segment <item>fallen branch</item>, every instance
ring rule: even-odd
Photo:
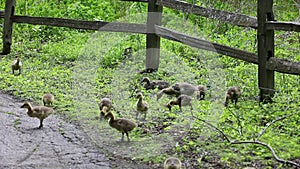
[[[286,160],[279,158],[274,150],[269,144],[256,140],[254,141],[231,141],[227,135],[220,129],[216,127],[212,124],[208,122],[205,120],[201,119],[197,117],[196,118],[196,119],[204,123],[213,128],[221,134],[226,140],[228,142],[231,144],[256,144],[261,145],[269,149],[271,152],[273,156],[276,160],[277,161],[285,164],[289,164],[298,167],[300,167],[300,165],[299,164],[292,161]],[[266,127],[262,132],[261,131],[258,138],[257,136],[257,139],[262,135],[264,134],[268,127],[272,124],[273,124],[277,121],[284,119],[291,116],[296,113],[297,112],[278,118],[272,121],[271,124]],[[193,117],[195,117],[194,115]]]
[[[279,162],[286,164],[290,164],[294,166],[300,167],[300,165],[292,161],[282,159],[277,156],[276,153],[273,148],[269,145],[263,142],[257,141],[257,140],[255,141],[235,141],[230,143],[233,144],[256,144],[261,145],[267,148],[271,151],[274,158]]]
[[[205,120],[201,119],[197,117],[196,116],[197,120],[198,120],[204,123],[218,131],[226,140],[226,141],[230,143],[231,141],[230,140],[225,133],[218,128],[214,126],[214,125],[210,123]],[[193,117],[195,117],[194,115]]]
[[[299,112],[294,112],[294,113],[280,117],[279,117],[275,119],[270,123],[267,123],[265,128],[260,132],[256,139],[256,141],[263,135],[270,126],[278,121],[283,120],[286,118],[291,116]]]

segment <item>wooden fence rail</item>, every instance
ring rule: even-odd
[[[36,17],[24,16],[16,15],[11,18],[13,22],[18,23],[23,23],[37,25],[47,25],[51,26],[64,27],[80,29],[91,30],[105,31],[118,32],[122,32],[135,33],[146,34],[147,32],[146,26],[145,24],[123,23],[114,22],[92,21],[84,21],[72,19],[53,18],[45,17]]]
[[[279,30],[300,32],[300,23],[294,22],[281,22],[275,21],[272,10],[273,4],[273,0],[258,0],[258,4],[257,8],[258,14],[258,18],[241,14],[208,8],[206,8],[178,0],[123,0],[121,1],[144,2],[148,3],[148,11],[147,24],[122,23],[114,22],[92,21],[58,18],[23,16],[14,14],[15,0],[6,0],[5,11],[0,10],[0,18],[4,18],[3,41],[3,54],[9,54],[12,38],[12,31],[13,23],[21,23],[39,25],[45,25],[80,29],[104,31],[133,33],[144,34],[147,36],[146,45],[146,69],[157,70],[159,63],[160,38],[164,38],[182,43],[194,47],[205,50],[216,52],[220,54],[225,55],[251,63],[259,65],[259,83],[261,99],[264,99],[265,95],[273,95],[274,91],[274,71],[291,74],[300,75],[300,63],[274,57],[274,30]],[[257,29],[258,47],[258,54],[234,48],[195,37],[160,26],[161,22],[163,6],[174,9],[187,13],[209,18],[232,24],[237,26],[246,27]]]

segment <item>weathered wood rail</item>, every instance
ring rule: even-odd
[[[266,1],[264,0],[258,0],[257,10],[258,16],[256,17],[203,7],[178,0],[121,0],[125,1],[148,3],[148,11],[147,24],[140,24],[96,21],[87,21],[71,19],[44,17],[38,17],[15,15],[15,0],[6,0],[5,11],[0,11],[0,18],[4,18],[3,41],[3,49],[2,54],[7,54],[11,51],[13,23],[17,23],[43,25],[80,29],[104,31],[117,32],[126,32],[131,33],[146,34],[146,69],[151,71],[159,69],[160,43],[160,38],[164,38],[182,43],[194,47],[201,49],[215,52],[258,65],[259,69],[258,74],[261,99],[270,98],[274,93],[274,71],[291,74],[300,75],[300,63],[274,57],[274,30],[293,31],[300,32],[300,23],[294,22],[276,22],[273,13],[273,0]],[[213,19],[243,27],[249,27],[257,30],[258,48],[258,54],[238,49],[190,36],[186,34],[169,29],[161,26],[161,20],[163,12],[163,7],[171,8],[183,12]]]

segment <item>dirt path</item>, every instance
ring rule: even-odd
[[[23,102],[7,94],[0,93],[0,133],[1,137],[0,142],[0,168],[90,168],[88,169],[97,168],[105,169],[114,168],[143,168],[146,166],[138,166],[135,164],[128,161],[123,161],[120,159],[109,158],[103,153],[101,153],[99,148],[94,145],[83,131],[79,127],[75,125],[60,119],[58,115],[50,115],[44,122],[44,129],[36,129],[39,124],[39,119],[27,117],[26,109],[21,109],[20,107]]]

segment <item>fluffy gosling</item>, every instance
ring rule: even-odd
[[[44,106],[48,106],[46,105],[51,106],[53,105],[54,98],[54,95],[49,93],[48,94],[44,94],[43,96],[43,100],[42,98]]]
[[[138,93],[136,97],[138,98],[138,101],[136,103],[136,109],[137,111],[136,116],[136,120],[137,120],[140,113],[144,114],[144,116],[143,120],[147,119],[146,118],[146,117],[148,110],[149,106],[147,102],[143,100],[143,96],[142,93]]]
[[[198,88],[197,95],[197,99],[200,100],[204,100],[205,98],[206,93],[207,89],[206,86],[202,85],[199,85]]]
[[[192,112],[193,108],[191,102],[192,101],[192,97],[183,94],[181,95],[175,100],[170,101],[166,106],[169,110],[170,112],[171,110],[171,109],[174,105],[178,105],[180,109],[180,112],[182,112],[182,106],[190,106]]]
[[[22,68],[22,64],[20,60],[20,58],[16,58],[12,63],[11,67],[12,69],[12,73],[13,75],[15,70],[16,72],[18,69],[19,73],[20,74],[21,74]]]
[[[185,82],[178,82],[174,84],[171,87],[175,90],[180,92],[180,94],[183,94],[191,96],[192,95],[197,91],[203,90],[205,93],[206,88],[202,85],[198,86],[195,86],[189,83]]]
[[[164,89],[163,89],[158,92],[157,95],[157,102],[163,95],[164,94],[168,94],[166,95],[174,96],[178,97],[180,95],[180,91],[176,90],[171,87],[169,87]]]
[[[108,112],[105,116],[105,118],[110,118],[109,120],[109,124],[111,127],[116,129],[122,133],[121,141],[123,142],[124,140],[124,134],[126,134],[128,142],[129,140],[130,142],[129,133],[129,132],[133,130],[137,125],[136,123],[128,119],[123,118],[115,119],[115,118],[112,112]]]
[[[235,107],[238,101],[238,99],[241,95],[241,91],[239,87],[230,87],[226,92],[225,101],[224,105],[227,107],[229,103],[229,100],[231,100],[231,102],[235,104]]]
[[[169,83],[165,81],[159,80],[150,81],[150,80],[148,77],[144,77],[141,82],[141,83],[145,83],[143,85],[143,87],[147,90],[158,88],[160,90],[161,90],[170,86],[170,84]]]
[[[178,158],[174,157],[171,157],[167,158],[164,162],[164,169],[181,169],[182,164],[181,163],[181,162]]]
[[[100,115],[100,119],[101,119],[105,116],[106,112],[109,112],[111,110],[112,106],[112,101],[108,98],[102,98],[100,102],[99,103]]]
[[[39,129],[43,127],[43,120],[49,116],[50,114],[54,113],[54,110],[51,108],[44,106],[38,106],[32,107],[32,106],[29,102],[25,102],[21,107],[22,108],[27,108],[28,110],[27,112],[28,116],[33,117],[35,117],[39,119],[40,121]]]

